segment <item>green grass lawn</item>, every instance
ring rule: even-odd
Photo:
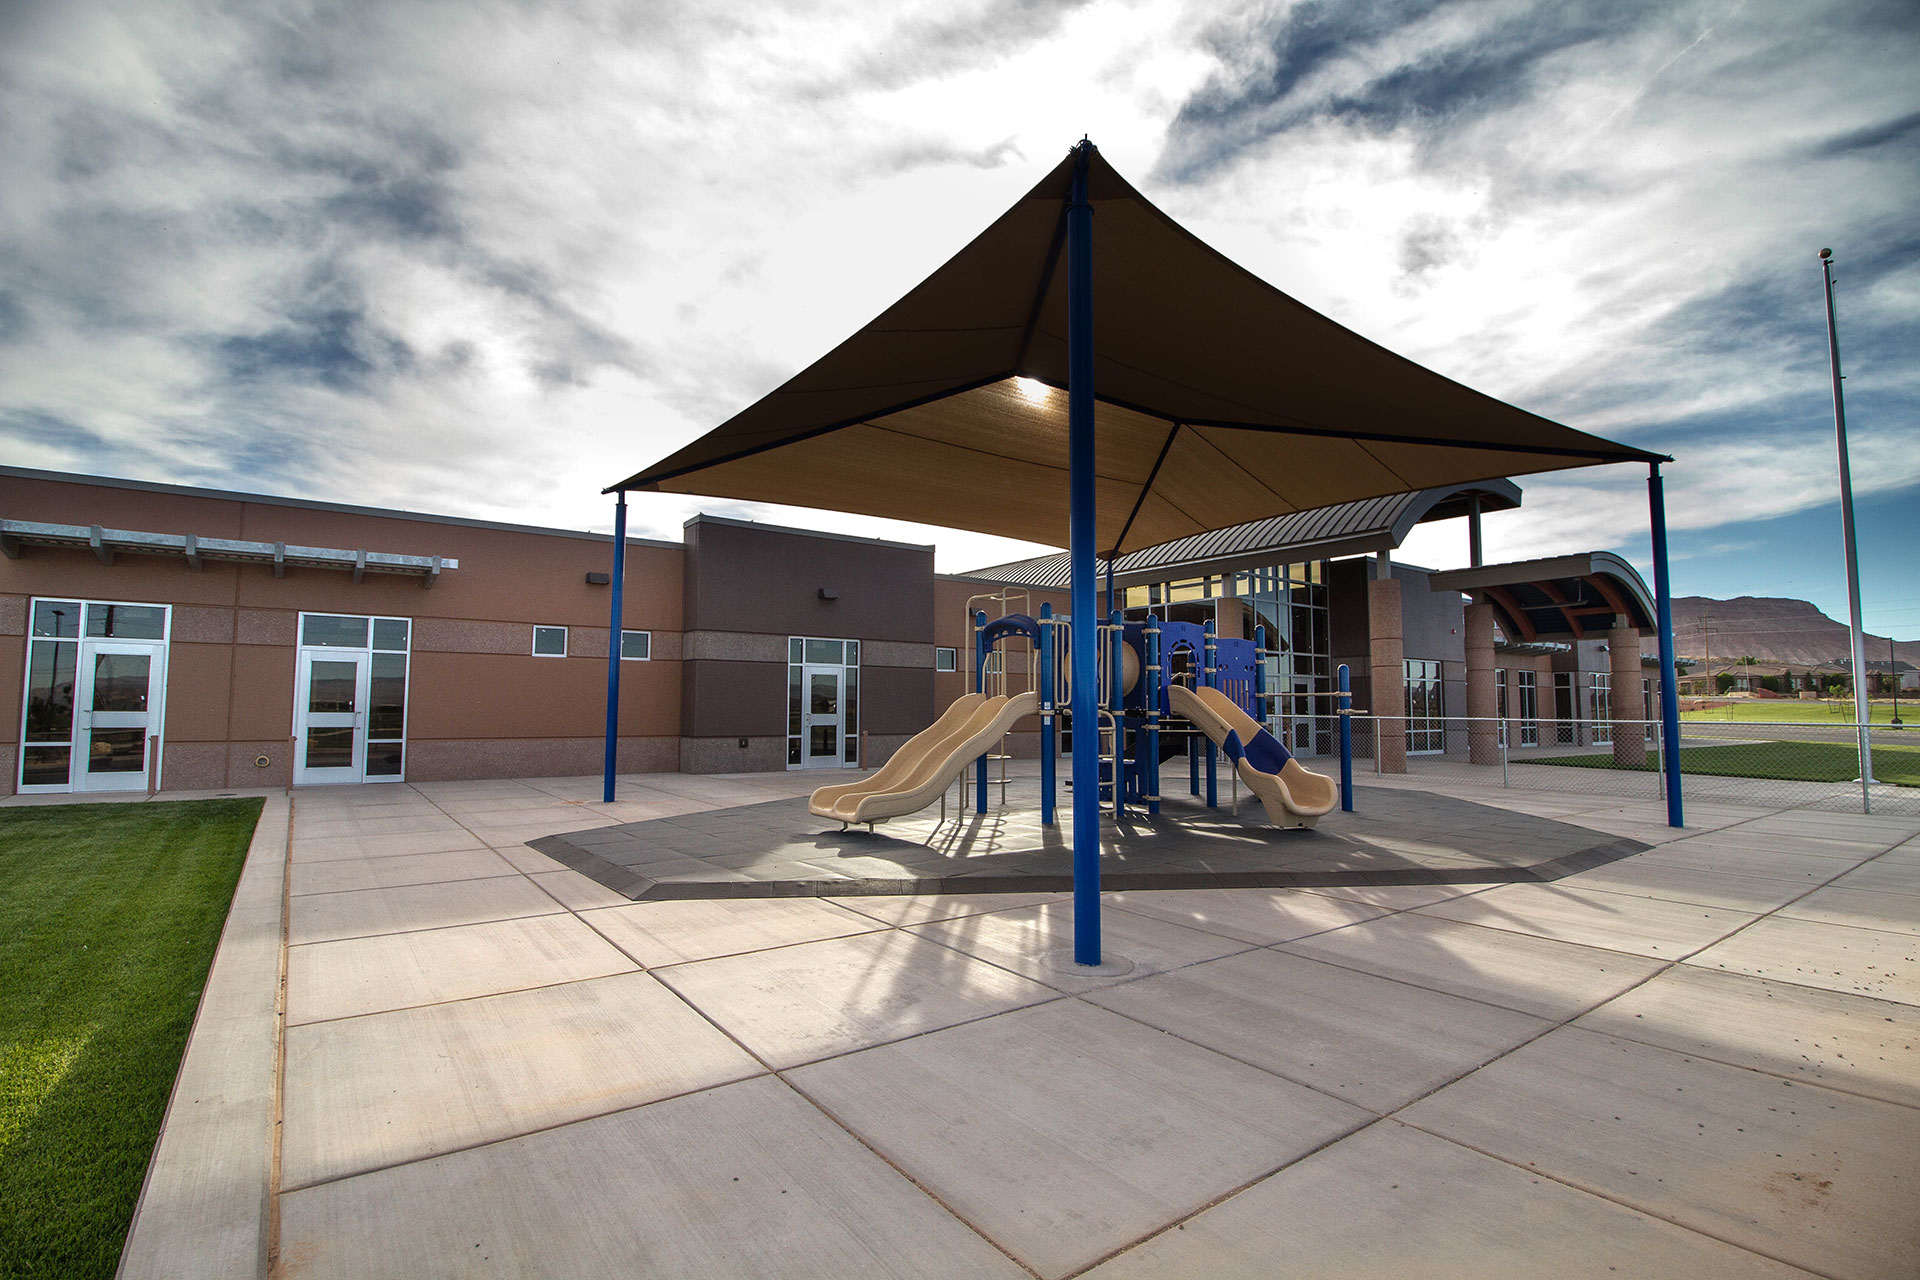
[[[223,922],[262,803],[258,798],[207,801],[17,807],[0,810],[0,1112],[0,1277],[110,1277],[115,1267]]]
[[[1725,706],[1681,713],[1682,721],[1806,723],[1841,725],[1854,723],[1854,704],[1850,701],[1823,701],[1803,702],[1796,699],[1736,700]],[[1903,695],[1900,705],[1901,718],[1905,725],[1920,731],[1920,702],[1911,702]],[[1889,724],[1892,717],[1893,707],[1889,700],[1870,702],[1871,724]]]
[[[1681,748],[1680,761],[1682,774],[1742,777],[1815,782],[1844,782],[1859,778],[1857,747],[1850,743],[1764,741]],[[1875,745],[1872,751],[1876,780],[1920,788],[1920,747],[1894,747]],[[1608,752],[1529,759],[1523,763],[1604,769],[1621,769]],[[1658,751],[1649,750],[1646,763],[1638,769],[1651,772],[1660,768]]]

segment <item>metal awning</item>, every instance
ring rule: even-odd
[[[1651,593],[1632,565],[1613,553],[1597,552],[1437,572],[1428,577],[1431,590],[1460,592],[1494,606],[1502,630],[1512,642],[1581,640],[1613,628],[1615,618],[1624,616],[1635,629],[1648,634],[1656,632],[1657,616]]]
[[[1468,485],[1442,487],[1336,505],[1274,517],[1174,541],[1119,557],[1112,565],[1116,587],[1164,582],[1173,577],[1226,573],[1276,563],[1324,559],[1398,549],[1416,524],[1468,515],[1477,499],[1480,512],[1511,510],[1520,506],[1521,490],[1511,480],[1499,479]],[[1063,589],[1068,585],[1069,557],[1065,552],[975,570],[959,575],[1033,587]],[[1105,574],[1107,562],[1097,559],[1095,571]]]
[[[112,565],[117,554],[182,557],[195,572],[209,562],[270,565],[275,577],[283,577],[288,568],[317,569],[349,572],[357,583],[370,573],[416,577],[429,589],[442,571],[458,568],[457,558],[304,546],[277,542],[262,542],[84,526],[0,519],[0,553],[17,560],[27,546],[89,551],[104,565]]]

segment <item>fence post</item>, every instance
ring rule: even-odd
[[[1337,669],[1339,729],[1341,762],[1340,767],[1341,806],[1344,812],[1353,812],[1352,745],[1350,671],[1347,664],[1340,664]]]
[[[1868,725],[1863,722],[1855,725],[1860,757],[1860,776],[1862,811],[1863,815],[1871,815],[1870,786],[1872,779],[1872,760]],[[1854,678],[1857,682],[1863,673],[1857,667]],[[1856,638],[1860,632],[1856,626],[1855,631]]]
[[[1503,790],[1510,787],[1508,769],[1508,722],[1503,718],[1499,723],[1499,742]]]

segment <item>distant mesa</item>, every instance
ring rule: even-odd
[[[1851,651],[1848,625],[1824,615],[1813,603],[1801,599],[1745,596],[1724,600],[1693,596],[1673,599],[1673,620],[1676,656],[1698,663],[1710,654],[1716,670],[1724,663],[1750,656],[1758,662],[1796,668],[1833,668],[1842,664]],[[1884,670],[1888,659],[1888,638],[1869,633],[1865,640],[1868,668]],[[1895,641],[1894,654],[1898,661],[1920,668],[1920,640]],[[1654,652],[1654,639],[1648,636],[1642,645],[1645,652]]]

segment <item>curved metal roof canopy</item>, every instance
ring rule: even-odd
[[[1117,555],[1260,519],[1391,494],[1610,462],[1660,460],[1660,456],[1571,429],[1452,382],[1347,330],[1238,267],[1155,208],[1086,143],[1093,222],[1092,270],[1098,549]],[[1068,276],[1063,251],[1075,157],[1072,153],[975,240],[879,317],[781,387],[680,451],[610,487],[811,506],[979,531],[1054,545],[1068,543]]]
[[[1631,626],[1647,634],[1658,634],[1657,605],[1637,571],[1621,557],[1606,551],[1439,572],[1429,575],[1430,590],[1462,592],[1495,606],[1497,619],[1511,642],[1578,640],[1608,630],[1617,618],[1625,617]]]
[[[1520,506],[1520,488],[1502,479],[1471,486],[1448,486],[1281,516],[1179,540],[1126,555],[1111,563],[1116,587],[1165,581],[1170,575],[1217,574],[1277,562],[1335,557],[1397,549],[1417,523],[1466,516],[1472,499],[1479,498],[1482,511],[1510,510]],[[1065,588],[1070,582],[1069,554],[1061,553],[972,570],[959,575],[1039,588]],[[1095,563],[1096,572],[1106,573],[1106,561]]]

